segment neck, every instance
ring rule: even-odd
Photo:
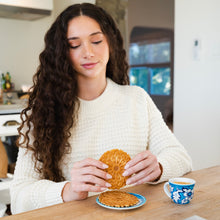
[[[107,78],[103,77],[99,79],[94,79],[82,80],[79,78],[78,77],[78,82],[79,90],[78,97],[84,100],[91,101],[89,100],[93,100],[100,96],[104,91],[106,87],[107,83],[106,79]]]

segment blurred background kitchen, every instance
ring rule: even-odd
[[[115,19],[118,24],[124,38],[130,66],[129,76],[131,84],[140,86],[148,92],[160,110],[167,124],[185,147],[191,156],[195,170],[220,164],[220,88],[219,84],[220,80],[220,16],[219,12],[220,0],[113,0],[109,1],[103,0],[92,0],[88,1],[72,0],[61,1],[57,0],[0,0],[0,75],[11,79],[9,88],[6,87],[1,79],[0,114],[0,134],[8,159],[7,172],[13,173],[13,169],[16,159],[16,149],[14,145],[16,138],[16,128],[20,122],[19,113],[27,102],[28,90],[32,84],[32,78],[38,65],[38,57],[44,46],[44,35],[58,14],[69,5],[76,3],[88,2],[99,5],[107,10]]]

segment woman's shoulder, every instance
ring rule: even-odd
[[[146,91],[142,88],[138,86],[130,85],[120,85],[120,89],[121,93],[125,95],[130,96],[137,99],[147,99],[148,95]]]
[[[117,99],[123,99],[129,101],[130,99],[130,101],[142,104],[145,104],[149,102],[150,98],[150,97],[146,91],[142,88],[138,86],[132,85],[120,85],[111,80],[110,81],[110,82],[112,90],[114,90],[114,94],[117,95]]]
[[[111,79],[108,78],[107,80],[109,84],[111,84],[114,88],[115,86],[115,90],[117,88],[121,93],[130,94],[135,94],[133,95],[138,94],[138,95],[142,94],[146,96],[147,94],[147,92],[142,88],[138,86],[132,85],[133,86],[129,85],[122,85],[118,84]]]

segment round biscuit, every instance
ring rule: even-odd
[[[99,160],[104,163],[108,165],[108,168],[104,170],[112,176],[112,179],[107,180],[111,185],[112,186],[108,188],[111,189],[119,189],[126,185],[126,180],[131,176],[125,176],[127,177],[122,176],[123,172],[124,172],[124,168],[127,162],[131,159],[129,155],[125,152],[121,150],[117,149],[113,149],[104,153],[100,158]]]

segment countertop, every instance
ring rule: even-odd
[[[23,109],[25,108],[27,101],[27,99],[19,99],[17,91],[13,91],[9,92],[4,92],[3,95],[3,103],[0,104],[0,115],[16,114],[20,114]],[[12,104],[9,104],[10,103]]]
[[[21,111],[25,108],[26,102],[25,100],[15,99],[13,100],[13,104],[0,104],[0,115],[7,114],[17,114],[21,113]]]

